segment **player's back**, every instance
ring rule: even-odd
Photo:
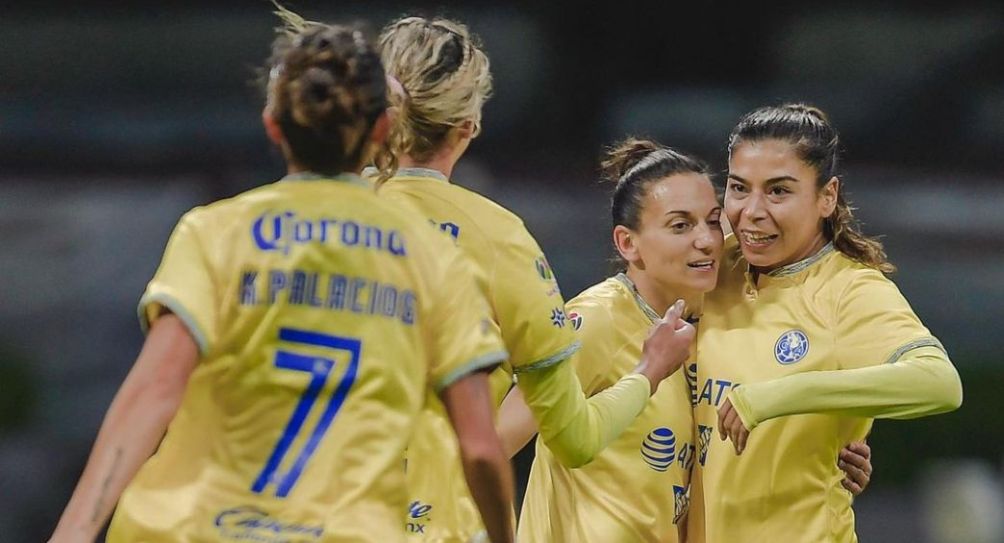
[[[399,524],[386,522],[404,509],[402,454],[429,380],[444,377],[432,367],[428,322],[435,281],[449,279],[449,248],[421,222],[379,198],[359,177],[339,180],[284,180],[188,213],[176,229],[159,270],[140,305],[145,319],[164,306],[183,318],[200,345],[202,360],[189,383],[183,403],[156,455],[142,469],[123,496],[110,532],[111,541],[180,541],[226,540],[285,541],[396,541],[403,535]]]
[[[381,196],[410,206],[415,214],[445,234],[440,237],[453,240],[485,280],[483,288],[509,356],[509,365],[492,373],[490,382],[495,405],[499,405],[512,384],[511,373],[545,368],[568,358],[578,349],[578,343],[566,317],[564,303],[555,278],[540,248],[518,216],[485,197],[448,181],[439,171],[417,168],[401,169],[378,190]],[[442,406],[434,399],[429,399],[408,450],[408,485],[413,509],[405,519],[406,528],[423,541],[467,540],[482,530],[481,521],[463,478],[454,438]]]
[[[541,249],[518,216],[486,197],[450,182],[438,172],[420,168],[403,169],[379,189],[381,195],[410,205],[436,227],[454,239],[457,245],[486,280],[486,292],[510,355],[510,363],[517,373],[565,359],[577,348],[577,344],[568,352],[563,351],[575,343],[573,331],[567,325],[564,304],[557,282]]]

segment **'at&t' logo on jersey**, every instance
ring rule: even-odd
[[[416,500],[409,505],[406,527],[407,531],[411,533],[425,533],[426,524],[432,520],[429,516],[433,506],[429,504],[424,504]]]
[[[360,247],[389,253],[395,256],[406,256],[405,240],[399,230],[386,230],[376,226],[363,224],[350,220],[331,218],[312,219],[299,217],[296,212],[287,210],[280,212],[266,212],[254,220],[251,227],[251,236],[256,247],[263,251],[277,251],[287,256],[292,246],[310,243],[337,244],[347,247]]]
[[[676,455],[676,440],[674,434],[671,429],[663,427],[653,429],[643,441],[640,449],[641,455],[646,464],[653,469],[657,471],[663,472],[667,470],[674,460]]]
[[[800,330],[795,329],[783,333],[778,339],[775,345],[775,357],[778,362],[783,365],[793,364],[803,359],[807,354],[809,347],[808,337]]]

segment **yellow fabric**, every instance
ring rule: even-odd
[[[865,438],[873,422],[867,415],[883,412],[866,408],[868,403],[891,392],[884,388],[891,380],[865,384],[876,389],[873,394],[855,393],[848,401],[863,401],[865,409],[820,409],[820,413],[796,415],[762,421],[751,434],[744,454],[736,457],[731,443],[717,438],[717,409],[731,391],[750,417],[776,414],[776,403],[762,400],[765,395],[785,387],[785,397],[819,407],[833,399],[808,398],[825,390],[836,392],[853,381],[860,385],[881,365],[893,362],[918,347],[937,344],[894,285],[879,272],[859,264],[828,247],[812,258],[767,275],[753,276],[732,238],[728,239],[718,288],[706,297],[698,342],[695,416],[698,433],[698,460],[695,465],[689,535],[693,541],[714,543],[741,541],[856,541],[850,493],[839,484],[845,475],[837,468],[838,451],[848,443]],[[938,403],[945,394],[935,392],[927,402]],[[836,384],[819,384],[838,373]],[[926,403],[921,397],[912,398],[914,406]],[[948,380],[941,385],[949,391],[955,385]],[[919,415],[926,407],[907,411]]]
[[[333,179],[284,180],[190,212],[182,218],[168,244],[163,261],[139,305],[144,326],[167,307],[185,321],[203,351],[180,408],[156,454],[146,462],[122,496],[109,531],[109,541],[404,541],[404,527],[392,521],[406,505],[401,459],[428,386],[441,388],[473,370],[498,363],[506,356],[466,259],[453,247],[397,205],[379,198],[357,176]]]
[[[941,347],[926,346],[912,349],[897,362],[853,370],[823,371],[798,374],[760,383],[752,383],[732,390],[729,397],[747,428],[753,429],[764,421],[783,416],[810,413],[827,413],[860,417],[908,419],[942,413],[957,408],[962,402],[962,388],[957,372]]]
[[[675,519],[686,512],[689,475],[695,455],[690,393],[683,371],[679,371],[661,384],[636,420],[589,464],[576,470],[565,467],[547,447],[538,442],[520,518],[518,540],[523,543],[578,542],[626,543],[631,542],[671,543],[678,541]],[[611,386],[634,368],[641,356],[641,348],[652,324],[625,283],[614,277],[588,289],[568,303],[570,313],[581,325],[579,332],[584,347],[571,361],[588,396]]]
[[[564,362],[579,348],[557,283],[541,249],[517,216],[483,196],[450,183],[437,172],[403,171],[380,187],[379,195],[411,205],[417,213],[452,238],[486,277],[485,289],[493,309],[495,322],[510,354],[509,363],[492,376],[493,393],[498,405],[512,383],[511,373],[519,374],[518,382],[541,429],[540,438],[562,453],[563,458],[578,464],[589,460],[640,412],[649,394],[649,383],[641,376],[632,376],[587,403],[573,369]],[[463,479],[453,434],[446,427],[442,407],[432,399],[420,420],[408,454],[408,484],[411,497],[405,523],[416,541],[466,541],[484,529]]]

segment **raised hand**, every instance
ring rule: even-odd
[[[643,345],[642,359],[635,371],[644,375],[650,380],[652,394],[656,391],[659,383],[679,369],[686,361],[689,356],[690,348],[696,334],[695,328],[681,318],[685,305],[684,300],[678,300],[667,311],[664,317],[655,323]]]

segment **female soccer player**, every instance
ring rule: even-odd
[[[677,299],[684,299],[693,323],[698,319],[704,293],[714,288],[723,241],[720,219],[721,209],[706,167],[696,159],[648,141],[628,140],[611,151],[604,163],[605,175],[616,183],[611,204],[614,243],[626,270],[584,291],[568,303],[583,346],[573,363],[586,395],[593,395],[614,383],[632,368],[640,353],[641,343],[651,323]],[[695,452],[690,388],[683,372],[676,372],[654,393],[641,415],[589,465],[573,470],[561,465],[547,447],[539,443],[521,513],[518,540],[529,542],[569,541],[624,542],[677,542],[676,522],[686,511],[686,493]]]
[[[678,297],[686,300],[694,323],[701,309],[704,293],[714,288],[723,241],[720,219],[721,210],[705,166],[698,160],[649,141],[629,140],[612,150],[603,164],[607,177],[616,183],[611,203],[614,243],[625,266],[625,271],[584,291],[569,303],[583,346],[573,363],[587,396],[602,390],[629,370],[653,315]],[[677,527],[688,509],[687,489],[696,449],[691,406],[693,395],[686,377],[678,372],[654,395],[639,418],[589,465],[573,470],[558,464],[545,446],[538,445],[520,520],[518,540],[528,543],[556,541],[637,542],[678,542]],[[535,429],[516,428],[524,417],[513,393],[505,401],[499,416],[503,441],[523,445]],[[866,455],[848,454],[851,463],[870,470],[865,445],[856,443]],[[865,477],[847,484],[867,484]]]
[[[483,270],[495,321],[511,357],[505,369],[492,375],[493,399],[498,405],[513,382],[513,372],[539,425],[541,436],[561,463],[575,467],[586,463],[639,415],[660,381],[680,366],[687,355],[694,328],[679,319],[681,307],[667,312],[667,319],[657,319],[656,333],[637,353],[635,369],[603,393],[586,400],[572,368],[566,362],[579,347],[554,275],[537,243],[517,216],[486,198],[449,182],[455,165],[480,130],[482,105],[492,90],[488,58],[466,28],[457,22],[408,17],[389,24],[380,37],[381,52],[388,74],[400,81],[403,89],[389,145],[402,168],[379,188],[380,195],[408,202],[450,237]],[[466,541],[482,530],[463,480],[442,408],[431,401],[421,420],[408,452],[408,480],[412,506],[407,514],[407,526],[427,541]]]
[[[840,487],[841,473],[832,460],[843,444],[866,436],[874,418],[910,418],[950,411],[961,404],[961,382],[940,343],[919,320],[897,288],[884,274],[893,271],[879,242],[863,235],[854,219],[836,173],[839,138],[827,118],[818,108],[790,104],[758,109],[746,115],[734,129],[729,140],[729,170],[724,206],[737,242],[726,246],[718,288],[706,298],[698,350],[696,414],[699,447],[693,498],[703,500],[702,516],[691,514],[690,534],[695,541],[856,541],[850,494]],[[711,439],[716,426],[723,441]]]
[[[511,541],[511,472],[493,428],[486,373],[506,356],[465,258],[422,222],[374,193],[370,184],[356,175],[388,133],[385,76],[377,51],[357,30],[338,26],[310,25],[301,34],[276,41],[263,119],[269,136],[282,149],[290,173],[280,181],[187,213],[175,229],[159,269],[140,302],[140,317],[150,331],[141,353],[108,412],[83,475],[53,535],[52,541],[92,541],[118,502],[109,533],[109,541],[403,541],[406,532],[396,520],[406,504],[401,458],[428,385],[438,391],[458,435],[464,469],[493,541]]]

